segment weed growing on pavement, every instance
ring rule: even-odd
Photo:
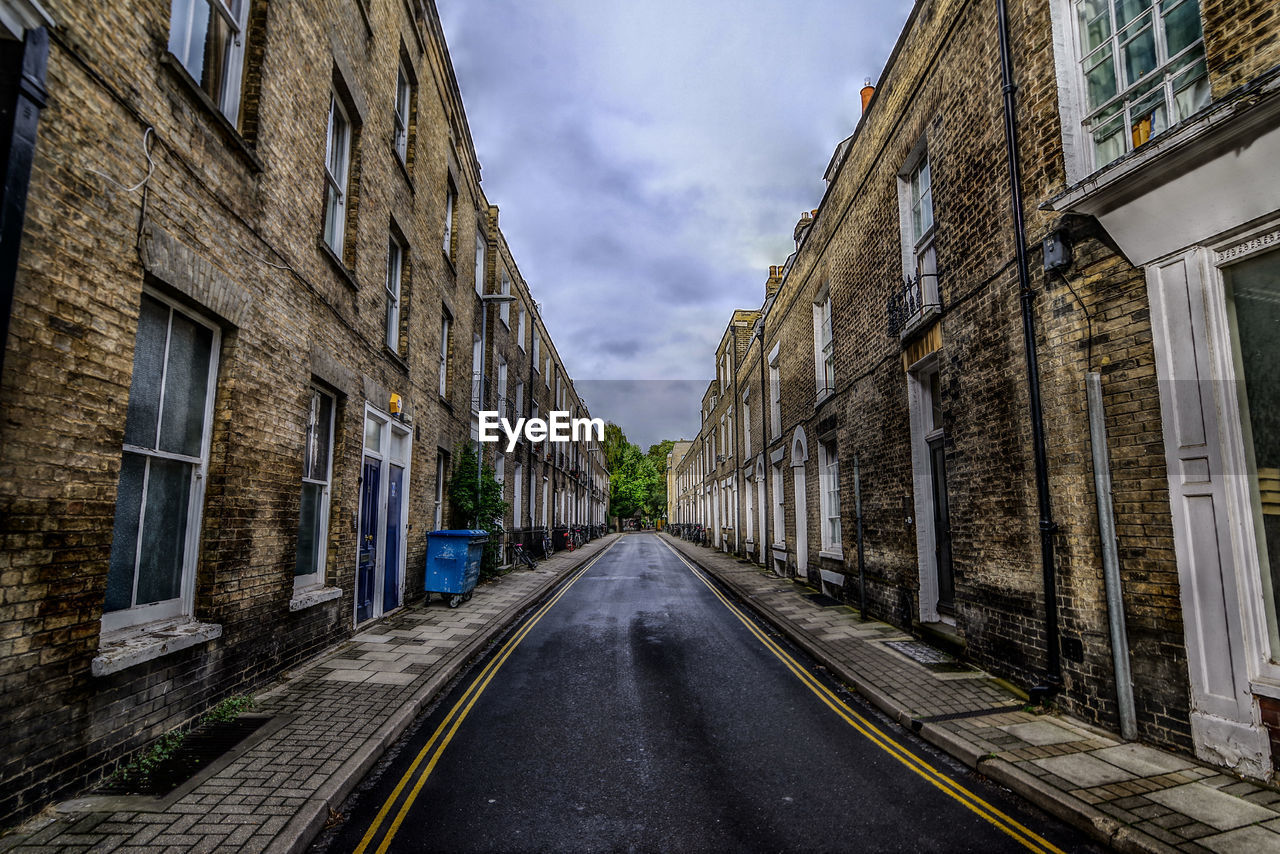
[[[153,745],[127,765],[118,769],[109,779],[132,785],[145,785],[153,773],[176,754],[192,731],[206,724],[232,721],[243,712],[253,709],[254,701],[252,697],[245,695],[235,695],[222,700],[189,726],[176,729],[162,735]]]

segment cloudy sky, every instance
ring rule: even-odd
[[[593,414],[615,421],[642,447],[664,438],[697,434],[700,397],[714,371],[713,352],[735,307],[759,307],[769,264],[782,264],[792,249],[791,232],[802,211],[816,207],[823,193],[822,174],[837,143],[851,132],[860,112],[859,91],[868,77],[877,78],[912,5],[908,0],[437,0],[482,169],[486,196],[501,209],[501,226],[571,376]]]

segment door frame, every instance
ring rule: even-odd
[[[941,429],[934,430],[931,425],[931,409],[925,377],[938,371],[939,359],[935,350],[908,367],[906,372],[908,391],[910,439],[913,476],[913,500],[917,547],[917,558],[919,582],[919,618],[922,623],[943,622],[954,625],[954,617],[941,614],[938,609],[939,597],[939,580],[936,552],[937,534],[934,521],[934,501],[929,441],[943,434]]]
[[[410,490],[413,431],[386,412],[366,403],[361,424],[362,448],[359,461],[361,473],[366,458],[378,459],[380,475],[376,503],[382,516],[375,527],[376,551],[374,574],[374,587],[369,618],[361,622],[358,615],[359,565],[359,547],[355,551],[355,582],[353,586],[352,625],[356,627],[366,625],[403,607],[406,580],[408,527],[408,498]],[[398,552],[398,565],[399,606],[384,611],[386,538],[388,514],[389,471],[393,462],[404,471],[398,510],[400,514],[401,546]],[[379,422],[381,451],[371,451],[365,443],[365,428],[370,419]],[[403,460],[392,460],[392,440],[395,433],[405,437],[405,451]],[[364,483],[362,473],[357,482],[357,537],[363,523],[363,503],[358,499]]]

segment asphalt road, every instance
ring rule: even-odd
[[[753,620],[750,626],[655,535],[625,535],[468,672],[354,793],[342,809],[344,821],[316,842],[319,851],[974,851],[1093,851],[1086,839],[895,727],[825,677],[824,671]]]

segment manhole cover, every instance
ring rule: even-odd
[[[885,645],[921,664],[933,671],[944,672],[958,672],[969,671],[973,669],[949,654],[920,641],[884,641]]]
[[[187,781],[251,735],[272,719],[268,717],[244,717],[230,721],[209,723],[190,733],[172,755],[155,766],[149,774],[126,778],[111,778],[96,789],[94,793],[109,795],[144,795],[163,796]]]

